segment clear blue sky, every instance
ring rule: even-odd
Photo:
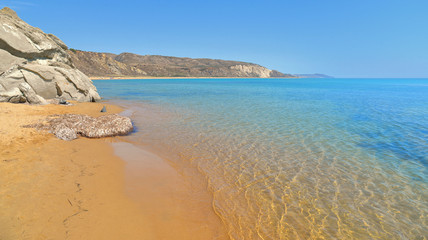
[[[339,77],[428,77],[428,0],[265,0],[261,1],[245,0],[178,1],[166,0],[137,1],[125,0],[75,0],[71,1],[47,0],[0,0],[0,7],[8,6],[15,10],[22,19],[48,33],[53,33],[62,39],[69,47],[84,50],[118,53],[126,52],[186,57],[200,57],[254,62],[287,73],[323,73]]]

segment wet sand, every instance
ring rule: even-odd
[[[17,239],[169,239],[173,236],[177,239],[219,239],[225,236],[223,228],[215,218],[204,200],[197,210],[207,211],[191,215],[199,217],[208,214],[208,219],[194,219],[188,223],[187,208],[180,205],[184,203],[171,200],[175,190],[186,191],[186,182],[180,182],[182,178],[157,157],[147,152],[143,155],[137,151],[138,159],[145,160],[136,164],[126,163],[116,156],[111,144],[119,144],[115,149],[127,149],[120,146],[120,138],[89,139],[83,138],[68,142],[57,139],[48,133],[20,126],[33,123],[52,114],[76,113],[97,116],[101,115],[100,110],[105,103],[78,103],[73,106],[60,106],[56,105],[34,106],[0,103],[0,240]],[[146,169],[145,173],[164,173],[167,175],[141,175],[137,172],[125,171],[126,165],[135,171]],[[108,113],[116,113],[123,110],[116,106],[107,105]],[[156,172],[150,167],[151,159],[158,161]],[[155,179],[163,180],[164,188],[157,186],[158,182],[149,182]],[[167,217],[170,213],[172,217],[167,222],[158,220]],[[163,211],[166,215],[157,216]],[[200,229],[194,228],[201,225]]]
[[[112,144],[116,154],[126,161],[125,171],[126,191],[128,195],[138,204],[144,215],[150,219],[149,227],[155,235],[156,239],[229,239],[220,219],[213,210],[212,203],[213,202],[212,195],[208,193],[206,183],[200,176],[196,176],[195,172],[185,174],[181,174],[168,164],[167,160],[138,145],[124,142],[117,142]]]

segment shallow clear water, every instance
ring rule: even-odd
[[[428,234],[428,79],[171,79],[156,80],[108,80],[94,81],[101,95],[107,99],[127,106],[139,131],[129,138],[169,154],[172,165],[184,175],[196,168],[207,180],[214,199],[213,206],[227,228],[232,239],[332,239],[425,239]]]

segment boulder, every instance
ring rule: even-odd
[[[65,100],[88,101],[95,101],[100,99],[97,90],[90,79],[76,68],[72,62],[70,56],[67,52],[68,47],[58,38],[51,34],[47,34],[37,28],[30,26],[19,18],[14,11],[8,8],[3,8],[0,12],[0,93],[10,91],[18,87],[22,91],[22,95],[29,103],[45,104],[48,99],[61,98]],[[20,102],[23,98],[10,98],[2,97],[0,101],[9,101],[11,100]]]

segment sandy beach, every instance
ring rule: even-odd
[[[52,134],[21,126],[37,122],[49,115],[69,113],[86,114],[99,117],[103,105],[107,106],[108,113],[117,113],[121,111],[120,107],[98,103],[76,103],[72,106],[49,105],[39,106],[0,103],[0,183],[0,239],[4,240],[15,239],[173,239],[226,239],[226,234],[209,205],[210,199],[205,195],[206,201],[196,206],[185,206],[182,202],[174,200],[178,192],[186,191],[185,183],[180,178],[161,158],[142,150],[133,150],[131,144],[121,142],[119,138],[89,139],[81,137],[73,141],[63,141],[55,138]],[[122,151],[131,148],[135,164],[127,163],[116,156],[114,151]],[[128,164],[134,172],[125,171]],[[136,169],[143,173],[151,172],[152,174],[137,174]],[[167,221],[164,214],[169,214]],[[138,162],[139,157],[145,161]],[[137,179],[144,183],[139,185]],[[193,213],[187,209],[193,208]]]
[[[145,228],[147,220],[138,211],[137,206],[123,194],[123,170],[124,164],[119,158],[115,157],[109,143],[113,139],[98,139],[94,140],[83,138],[69,142],[56,139],[50,134],[32,129],[20,127],[26,124],[32,123],[48,115],[62,113],[77,113],[93,115],[100,115],[99,110],[102,104],[80,103],[68,107],[55,105],[35,106],[0,103],[1,156],[0,167],[0,206],[2,212],[0,219],[0,239],[112,239],[121,237],[130,238],[149,233]],[[118,112],[122,110],[115,106],[107,106],[110,112]]]
[[[428,240],[428,80],[427,15],[428,1],[323,1],[216,1],[112,1],[2,0],[0,4],[0,240],[214,240],[407,239]]]

